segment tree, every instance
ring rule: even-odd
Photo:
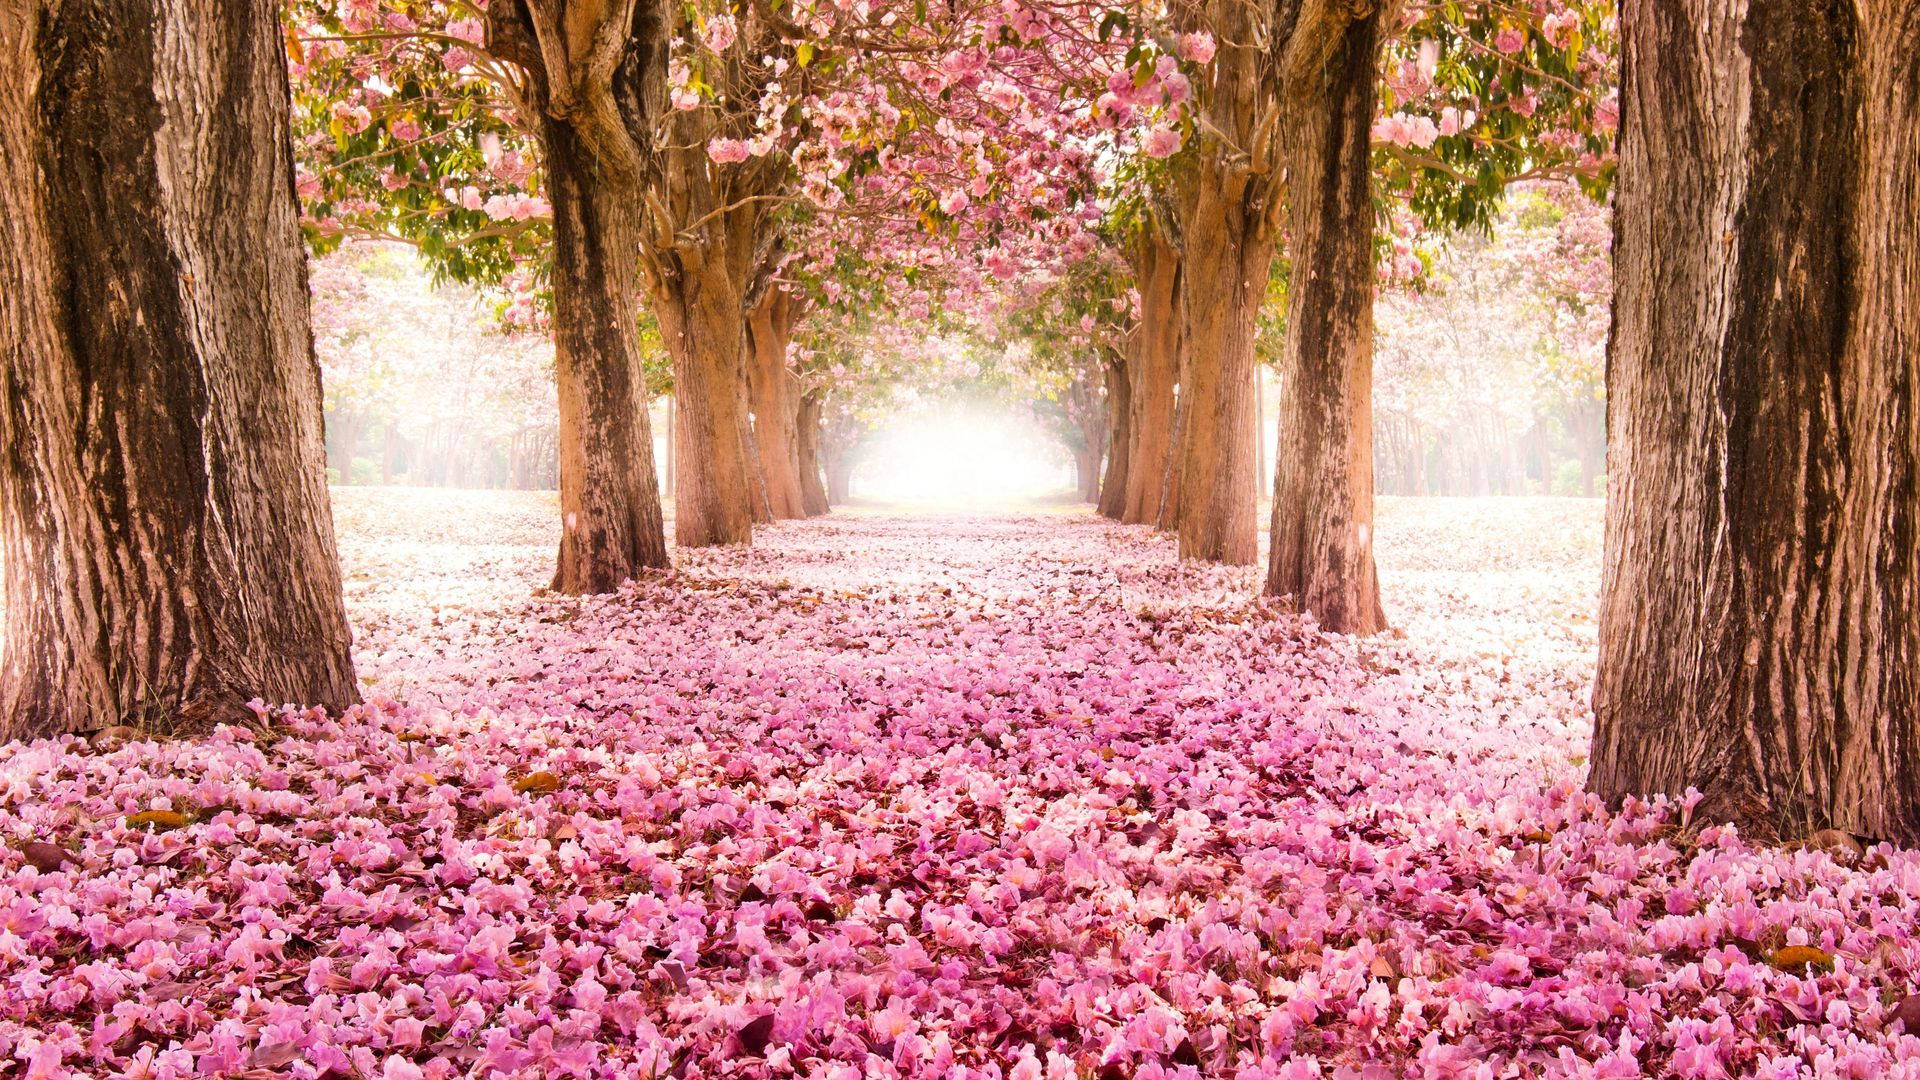
[[[304,118],[302,192],[316,216],[308,232],[322,250],[344,233],[396,236],[415,244],[439,271],[464,281],[498,281],[523,261],[539,259],[550,292],[558,406],[559,480],[563,529],[552,587],[565,592],[605,592],[643,571],[668,565],[639,353],[635,344],[641,177],[650,163],[651,141],[633,139],[625,124],[665,111],[665,47],[656,6],[631,2],[560,20],[558,3],[494,5],[485,22],[403,4],[289,5]]]
[[[639,138],[629,124],[658,114],[665,108],[663,15],[653,4],[632,1],[582,13],[536,0],[521,0],[489,8],[488,43],[495,55],[519,67],[525,78],[509,83],[520,114],[532,124],[541,146],[553,219],[552,277],[556,374],[559,401],[562,538],[553,585],[558,592],[607,592],[644,570],[668,566],[641,360],[635,343],[638,302],[636,258],[646,177],[660,166],[644,128]]]
[[[288,86],[275,7],[261,1],[210,11],[105,1],[82,5],[8,5],[0,20],[0,264],[0,337],[6,351],[0,435],[7,481],[0,495],[7,609],[0,677],[0,736],[19,737],[126,723],[161,729],[248,717],[250,699],[343,707],[357,701],[324,469],[320,395],[288,145]]]
[[[1182,327],[1179,312],[1179,250],[1158,214],[1148,213],[1124,251],[1131,268],[1139,311],[1125,347],[1129,388],[1127,416],[1129,456],[1120,520],[1127,523],[1162,524],[1162,499],[1167,490],[1173,457],[1175,391],[1181,365]]]
[[[795,325],[804,314],[804,303],[788,289],[776,284],[765,288],[750,313],[748,323],[748,379],[756,447],[772,516],[776,519],[802,518],[821,511],[808,511],[804,487],[800,426],[802,405],[798,378],[789,365],[789,349]]]
[[[1574,170],[1600,185],[1608,168],[1599,131],[1608,61],[1603,15],[1584,4],[1447,4],[1402,14],[1401,5],[1285,3],[1265,9],[1218,0],[1176,5],[1162,68],[1178,60],[1191,91],[1169,96],[1161,137],[1142,140],[1144,153],[1171,158],[1170,189],[1177,216],[1185,342],[1177,419],[1181,498],[1176,517],[1183,556],[1245,563],[1255,558],[1253,336],[1283,221],[1297,274],[1281,370],[1283,440],[1267,591],[1314,610],[1328,629],[1363,632],[1382,625],[1372,560],[1368,380],[1372,281],[1371,226],[1379,193],[1404,201],[1435,227],[1484,224],[1507,183]]]
[[[1611,501],[1608,509],[1591,787],[1607,798],[1698,790],[1697,818],[1734,821],[1760,835],[1795,836],[1826,827],[1909,843],[1920,840],[1920,383],[1920,50],[1920,9],[1909,3],[1809,4],[1631,0],[1624,8],[1623,127],[1615,211],[1616,303],[1608,366]]]

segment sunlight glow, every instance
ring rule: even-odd
[[[872,447],[851,475],[852,494],[857,498],[886,502],[971,507],[1002,506],[1068,495],[1073,487],[1073,463],[1068,452],[1033,420],[1008,410],[972,405],[933,403],[904,412],[874,435]]]

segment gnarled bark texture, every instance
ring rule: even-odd
[[[643,179],[657,168],[647,120],[665,111],[666,25],[659,7],[632,1],[564,12],[551,0],[504,0],[487,9],[487,48],[493,55],[523,68],[528,78],[514,90],[517,104],[543,142],[554,213],[554,330],[559,401],[559,477],[563,530],[553,588],[570,593],[608,592],[645,569],[668,566],[641,364],[634,336],[638,311],[636,261],[640,240]]]
[[[0,739],[127,724],[163,730],[247,717],[249,699],[342,707],[357,701],[324,470],[319,372],[313,354],[306,269],[292,189],[288,93],[276,6],[258,0],[178,0],[157,4],[71,1],[0,6],[0,349],[4,349],[0,513],[6,611],[0,655]]]
[[[1141,307],[1130,350],[1137,377],[1131,381],[1130,426],[1133,432],[1122,522],[1159,525],[1174,436],[1175,385],[1179,377],[1181,330],[1179,311],[1180,252],[1161,229],[1150,225],[1133,249],[1133,269]]]
[[[540,125],[554,219],[554,310],[555,372],[559,395],[559,481],[563,531],[552,588],[565,593],[610,592],[645,570],[669,566],[650,423],[634,326],[639,304],[635,282],[636,192],[605,173],[575,129],[565,121],[546,117]]]
[[[1105,471],[1101,479],[1097,508],[1101,515],[1118,520],[1124,511],[1133,437],[1129,360],[1124,354],[1116,352],[1106,356],[1104,371],[1106,393],[1105,400],[1109,446]]]
[[[1378,13],[1351,21],[1321,72],[1322,85],[1295,88],[1300,97],[1284,139],[1289,171],[1289,237],[1292,271],[1287,325],[1281,364],[1281,394],[1266,594],[1285,598],[1333,632],[1368,634],[1386,628],[1373,553],[1373,472],[1371,394],[1374,279],[1370,185],[1370,129],[1376,104],[1375,71],[1380,29]]]
[[[775,520],[808,517],[802,483],[799,441],[799,380],[788,364],[788,344],[801,310],[786,289],[769,287],[750,313],[748,324],[749,381],[754,432],[771,515]]]
[[[1607,798],[1702,791],[1694,816],[1785,837],[1829,827],[1910,844],[1920,839],[1920,257],[1920,6],[1886,0],[1814,5],[1785,0],[1631,0],[1623,6],[1623,129],[1616,211],[1616,308],[1609,363],[1610,481],[1591,787]]]

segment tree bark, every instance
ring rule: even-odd
[[[797,444],[803,505],[807,516],[818,516],[829,512],[828,494],[822,478],[821,461],[821,419],[823,391],[815,390],[802,395],[798,408],[797,426]]]
[[[1135,333],[1134,354],[1139,378],[1132,383],[1131,445],[1127,488],[1121,520],[1128,523],[1160,524],[1163,494],[1173,443],[1175,408],[1175,385],[1179,377],[1181,346],[1179,249],[1155,226],[1150,226],[1134,249],[1134,273],[1141,309]]]
[[[1322,70],[1322,86],[1297,88],[1302,100],[1291,112],[1287,141],[1291,273],[1287,327],[1281,362],[1281,396],[1266,594],[1286,598],[1330,632],[1368,634],[1386,628],[1372,546],[1374,492],[1371,397],[1374,278],[1370,154],[1380,28],[1378,10],[1349,22]]]
[[[1109,445],[1105,472],[1099,488],[1098,513],[1118,521],[1124,512],[1131,461],[1131,449],[1134,438],[1132,421],[1131,384],[1128,358],[1116,353],[1107,356],[1105,369],[1107,422]]]
[[[745,315],[741,287],[724,263],[704,260],[691,262],[654,297],[654,309],[673,360],[676,407],[675,440],[675,540],[682,547],[751,543],[753,480],[747,456],[747,419],[738,382],[745,346]]]
[[[1265,211],[1259,192],[1237,167],[1218,168],[1212,159],[1204,159],[1182,223],[1181,306],[1186,367],[1179,390],[1185,413],[1178,452],[1181,496],[1177,525],[1180,557],[1249,566],[1257,557],[1253,376],[1255,321],[1267,288],[1273,252],[1270,236],[1260,223]]]
[[[1920,840],[1920,313],[1920,6],[1883,0],[1821,6],[1778,0],[1630,0],[1624,5],[1621,163],[1615,213],[1615,311],[1607,374],[1611,473],[1590,787],[1608,799],[1700,791],[1694,819],[1732,821],[1763,840],[1830,828],[1910,844]]]
[[[799,389],[797,376],[789,369],[786,352],[799,311],[788,291],[773,286],[765,291],[748,320],[749,379],[754,430],[771,513],[775,520],[808,517],[802,483],[799,443]]]
[[[552,589],[570,594],[610,592],[647,569],[669,567],[640,356],[635,334],[638,305],[635,263],[638,195],[601,170],[592,152],[567,121],[545,117],[541,125],[550,200],[554,214],[553,321],[559,408],[560,490],[563,530]]]
[[[320,387],[311,334],[307,275],[292,189],[288,94],[277,7],[264,1],[150,5],[97,0],[0,6],[0,348],[4,349],[0,511],[6,614],[0,645],[0,740],[124,724],[164,730],[246,718],[250,699],[341,708],[357,701],[325,475]]]

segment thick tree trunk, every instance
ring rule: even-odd
[[[542,125],[547,177],[554,216],[553,320],[559,407],[560,489],[563,531],[552,588],[565,593],[609,592],[646,569],[668,566],[645,388],[635,334],[638,305],[635,264],[637,195],[610,182],[570,124],[550,118]]]
[[[808,516],[802,482],[799,446],[799,381],[787,364],[787,351],[797,311],[791,297],[783,288],[768,288],[748,320],[749,379],[753,425],[771,514],[776,520]]]
[[[1158,230],[1150,227],[1137,245],[1134,268],[1141,308],[1132,351],[1139,379],[1132,381],[1132,432],[1128,482],[1121,520],[1129,523],[1160,524],[1174,436],[1175,385],[1179,377],[1181,346],[1181,321],[1179,316],[1180,260],[1178,249]]]
[[[1372,546],[1374,492],[1371,409],[1373,269],[1369,154],[1379,30],[1378,13],[1350,22],[1324,68],[1324,85],[1294,109],[1288,133],[1290,254],[1294,268],[1281,373],[1282,392],[1266,593],[1287,598],[1331,632],[1367,634],[1386,628]]]
[[[287,83],[276,6],[258,1],[210,7],[101,1],[0,6],[0,349],[4,349],[0,511],[6,614],[0,648],[0,739],[126,724],[165,730],[249,717],[248,700],[343,707],[357,701],[324,469],[319,372],[313,355],[306,267],[292,191]]]
[[[755,493],[748,455],[748,423],[740,387],[746,319],[741,288],[722,261],[691,262],[653,301],[673,363],[676,405],[675,442],[675,540],[682,547],[750,543]]]
[[[1111,519],[1119,520],[1125,508],[1128,481],[1131,465],[1131,449],[1134,437],[1132,421],[1131,384],[1128,360],[1120,355],[1108,356],[1105,370],[1107,421],[1109,444],[1105,472],[1100,485],[1097,512]]]
[[[1372,249],[1373,208],[1370,193],[1370,128],[1375,108],[1380,12],[1376,10],[1347,24],[1322,69],[1322,85],[1305,89],[1291,115],[1287,133],[1291,275],[1286,336],[1282,353],[1279,431],[1266,594],[1286,598],[1332,632],[1367,634],[1386,628],[1372,546],[1374,492],[1371,403],[1374,272]]]
[[[800,400],[796,425],[801,490],[805,512],[809,517],[827,513],[829,509],[828,494],[823,481],[820,456],[821,432],[822,392],[816,390],[803,395]]]
[[[1608,508],[1591,787],[1608,799],[1700,790],[1695,819],[1736,821],[1755,835],[1793,836],[1829,827],[1910,844],[1920,840],[1920,310],[1920,6],[1886,0],[1817,6],[1782,0],[1630,0],[1624,5],[1621,163],[1615,213],[1616,302],[1608,370],[1613,497]]]
[[[1272,256],[1271,241],[1260,226],[1263,211],[1238,168],[1221,169],[1205,158],[1199,188],[1207,194],[1189,202],[1182,229],[1181,304],[1186,364],[1179,392],[1184,413],[1178,449],[1180,500],[1177,524],[1180,557],[1244,565],[1255,562],[1258,550],[1253,381],[1255,320],[1267,288]]]

